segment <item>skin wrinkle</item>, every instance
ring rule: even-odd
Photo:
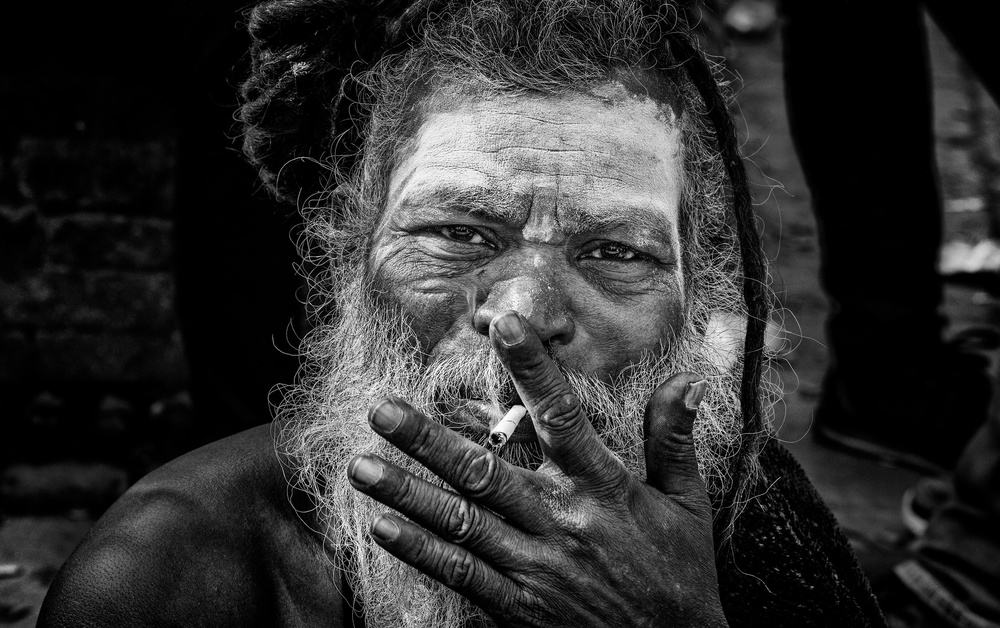
[[[469,500],[463,497],[454,512],[452,520],[448,529],[450,538],[457,543],[462,544],[470,540],[470,531],[474,530],[475,518],[474,511]]]
[[[621,183],[627,180],[625,176],[613,176],[591,175],[586,175],[589,179],[605,181],[616,183]],[[537,174],[537,167],[526,167],[511,165],[510,169],[515,172],[521,172],[531,174]],[[563,177],[580,176],[584,176],[584,173],[568,172],[570,173],[563,173]],[[640,177],[632,177],[632,181],[640,181]]]
[[[473,499],[481,499],[492,486],[497,472],[495,458],[491,452],[486,451],[479,455],[469,464],[464,467],[469,476],[463,478],[462,487],[463,492]]]
[[[481,136],[492,139],[497,143],[507,143],[508,148],[517,147],[517,138],[495,128],[505,125],[504,118],[509,117],[529,120],[532,127],[542,129],[539,125],[574,128],[587,125],[587,115],[582,115],[574,119],[554,119],[550,116],[542,116],[523,111],[510,112],[497,105],[515,98],[496,97],[479,101],[477,113],[484,122],[477,131]],[[621,113],[625,112],[629,105],[642,104],[652,118],[660,124],[660,128],[675,126],[676,117],[667,105],[659,105],[652,99],[631,92],[619,84],[609,83],[595,89],[596,98],[588,98],[589,109],[599,111]],[[436,115],[449,115],[465,103],[461,98],[448,97],[434,100],[426,109],[437,107]],[[621,139],[614,134],[598,129],[597,134],[607,145],[618,148],[627,148]],[[547,97],[550,102],[560,103],[570,101],[579,97],[573,93]],[[610,91],[614,93],[614,101],[608,100],[600,94]],[[532,147],[531,150],[541,150],[541,147]],[[609,156],[614,157],[616,152],[612,151]]]
[[[426,122],[417,135],[418,139],[407,149],[407,158],[400,161],[397,171],[393,173],[390,183],[389,201],[386,219],[388,229],[383,229],[382,236],[378,241],[384,241],[387,231],[399,232],[407,230],[412,223],[421,224],[420,210],[412,211],[403,211],[413,209],[414,203],[407,200],[409,194],[420,192],[424,181],[433,180],[439,185],[442,179],[447,180],[455,175],[445,171],[445,176],[441,178],[442,165],[452,169],[458,161],[461,172],[465,175],[465,152],[456,157],[455,149],[463,147],[463,142],[468,143],[471,136],[481,140],[473,143],[470,157],[475,157],[477,153],[476,149],[488,149],[478,151],[480,162],[473,162],[473,166],[480,174],[485,170],[489,175],[498,174],[497,179],[503,180],[502,173],[507,163],[507,158],[487,159],[486,166],[482,165],[482,154],[491,154],[489,150],[491,140],[469,135],[476,132],[468,128],[471,120],[473,129],[481,128],[479,112],[482,108],[478,103],[472,103],[471,114],[454,109],[440,116],[438,112],[431,112],[426,117]],[[526,244],[555,243],[564,247],[571,239],[565,231],[578,232],[581,222],[600,223],[598,218],[588,221],[574,220],[574,229],[567,229],[564,220],[558,221],[563,228],[559,230],[561,237],[556,237],[557,230],[552,227],[556,222],[560,198],[558,191],[538,194],[538,177],[553,173],[551,183],[540,182],[542,186],[550,189],[561,184],[562,178],[558,176],[567,155],[572,153],[564,153],[546,163],[544,168],[539,168],[536,162],[528,165],[541,172],[534,172],[532,178],[521,180],[516,178],[499,196],[507,196],[511,188],[516,189],[521,186],[528,186],[533,192],[531,205],[524,219],[533,218],[531,225],[536,229],[522,228],[519,240]],[[554,300],[549,299],[551,286],[556,283],[565,283],[565,278],[556,279],[551,273],[539,272],[533,284],[526,284],[517,299],[520,303],[509,302],[506,306],[521,310],[535,310],[537,306],[544,306]],[[673,199],[674,207],[672,212],[658,212],[651,215],[661,221],[672,213],[674,218],[668,218],[667,222],[670,226],[669,238],[661,238],[660,242],[667,241],[666,251],[669,255],[668,260],[672,261],[674,257],[672,245],[677,242],[676,225],[676,217],[678,197],[676,184],[667,184],[669,189],[673,185]],[[597,194],[598,203],[610,193],[617,200],[622,196],[621,190],[613,188],[598,188],[593,182],[602,171],[592,165],[587,170],[589,185],[583,190],[594,190]],[[519,141],[527,131],[523,124],[523,117],[511,116],[508,118],[515,127],[513,132],[503,132],[504,137],[512,136]],[[549,146],[553,138],[545,136],[545,127],[538,129],[531,129],[530,137],[538,144]],[[624,222],[621,206],[602,208],[594,212],[615,215],[618,222]],[[612,330],[617,332],[611,336],[607,346],[612,349],[612,354],[621,353],[620,349],[615,350],[615,346],[621,339],[621,330]],[[540,248],[536,247],[531,256],[534,267],[541,270],[543,264],[537,263],[543,259]],[[676,279],[680,269],[674,265],[673,272],[676,284],[681,285]],[[435,134],[434,129],[449,129],[445,135]],[[526,158],[524,151],[515,151],[515,157]],[[399,216],[400,225],[393,225],[392,216]],[[670,154],[672,158],[676,156],[676,139]],[[571,304],[565,314],[571,316],[575,313]],[[643,154],[647,163],[656,163],[657,159],[651,159]],[[666,291],[673,296],[678,296],[678,289]],[[576,218],[586,213],[576,210],[573,214]],[[654,343],[657,347],[661,344],[662,338],[656,338]],[[521,312],[528,316],[533,316],[535,311]],[[675,132],[669,132],[667,137],[676,138]],[[657,126],[661,136],[665,131],[661,126]],[[560,135],[559,142],[564,143],[567,139]],[[651,103],[649,109],[655,112],[656,108]],[[405,236],[400,236],[397,241],[407,240]],[[585,164],[578,164],[581,169],[587,168]],[[498,104],[511,105],[506,101],[502,101]],[[472,184],[481,189],[478,181]],[[634,246],[633,241],[627,241],[628,245]],[[615,369],[598,369],[611,372]],[[580,190],[580,185],[576,184],[575,190]],[[545,154],[554,155],[546,151],[540,151]],[[431,192],[432,196],[442,194]],[[411,277],[417,273],[411,270]],[[564,99],[560,99],[559,104],[563,104]],[[397,245],[390,242],[389,247]],[[657,239],[648,237],[643,240]],[[613,324],[604,327],[613,328]],[[491,291],[496,292],[496,285]],[[491,112],[496,107],[490,107]],[[606,129],[603,134],[608,135]],[[612,205],[619,205],[613,201]],[[376,253],[379,247],[375,246]],[[533,118],[538,116],[527,116]]]
[[[463,177],[443,173],[439,176],[426,176],[414,182],[412,171],[398,177],[396,187],[400,188],[398,204],[386,212],[378,231],[384,230],[387,216],[394,211],[401,216],[418,212],[434,210],[460,212],[504,222],[524,221],[532,196],[530,191],[520,193],[467,183],[463,189],[459,184]],[[643,222],[654,222],[653,216],[664,213],[665,208],[653,200],[633,195],[621,194],[622,205],[606,210],[590,207],[587,213],[579,213],[580,222],[593,230],[609,229],[602,222],[609,223],[615,221],[620,225],[635,225],[635,214],[642,213]],[[640,176],[604,176],[589,172],[584,174],[572,173],[563,177],[583,176],[581,186],[587,189],[594,188],[597,180],[619,184],[623,187],[640,180]],[[533,175],[537,174],[533,168],[512,167],[514,171]],[[466,169],[485,174],[480,171],[463,164],[462,175]],[[629,214],[628,218],[623,218],[621,209]],[[501,177],[486,177],[492,181]]]
[[[440,335],[444,329],[434,327],[442,324],[441,312],[447,312],[450,317],[459,317],[465,306],[465,300],[459,293],[461,286],[453,277],[459,273],[442,262],[439,271],[442,275],[430,280],[410,282],[406,287],[406,294],[403,300],[412,303],[420,303],[421,307],[411,309],[406,315],[414,329],[420,332],[419,338],[427,338],[425,334]],[[383,258],[381,267],[393,267],[392,262],[401,258],[405,260],[401,266],[406,267],[414,263],[415,252],[411,250],[396,249]],[[433,347],[427,343],[420,345],[420,351],[425,354],[430,353]],[[391,281],[393,276],[382,274],[383,279]]]
[[[536,186],[532,188],[531,203],[527,220],[521,230],[522,237],[527,242],[542,244],[552,244],[561,243],[568,239],[569,235],[565,231],[560,223],[559,214],[559,180],[557,176],[554,186]],[[541,262],[540,256],[536,254],[532,264],[538,269]],[[543,209],[545,205],[551,205],[552,212],[537,211],[538,207]]]
[[[540,147],[513,143],[503,146],[484,148],[483,152],[497,154],[501,154],[505,151],[515,151],[519,150],[527,152],[556,153],[565,153],[570,154],[584,152],[579,149],[570,148],[548,147]],[[495,138],[497,143],[504,141],[510,142],[513,139],[498,132],[487,129],[482,131],[482,135],[487,138]],[[592,155],[599,155],[612,159],[615,157],[615,153],[611,151],[602,151],[588,150],[587,152]],[[581,126],[581,124],[565,123],[560,126],[571,126],[575,128]]]

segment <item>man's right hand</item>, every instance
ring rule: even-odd
[[[647,481],[636,477],[603,445],[574,394],[532,330],[515,311],[496,316],[491,325],[491,339],[529,409],[546,461],[534,472],[512,466],[398,400],[383,400],[369,415],[373,429],[450,484],[457,493],[430,484],[372,455],[354,458],[348,470],[353,486],[412,519],[423,528],[390,513],[372,522],[372,536],[384,549],[472,600],[503,626],[726,626],[719,599],[709,501],[696,464],[691,428],[703,383],[695,374],[676,374],[654,392],[646,411]]]

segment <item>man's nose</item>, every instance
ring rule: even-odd
[[[575,327],[568,297],[553,279],[539,276],[520,276],[495,283],[489,290],[483,303],[475,310],[474,325],[478,332],[488,336],[490,323],[495,316],[507,310],[514,310],[527,320],[544,344],[568,345],[574,337]]]

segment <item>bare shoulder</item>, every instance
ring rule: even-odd
[[[312,625],[311,615],[338,615],[342,604],[338,591],[339,578],[318,534],[309,530],[289,503],[287,484],[273,449],[269,426],[264,425],[208,445],[176,459],[140,480],[107,511],[67,562],[53,584],[43,606],[39,626]]]

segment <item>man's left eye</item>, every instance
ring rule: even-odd
[[[605,242],[580,256],[580,257],[594,259],[604,259],[614,261],[628,261],[636,259],[640,256],[636,251],[629,247],[620,243],[610,242]]]
[[[459,242],[473,244],[488,244],[487,240],[476,230],[470,227],[461,225],[449,226],[440,227],[439,231],[445,238]]]

